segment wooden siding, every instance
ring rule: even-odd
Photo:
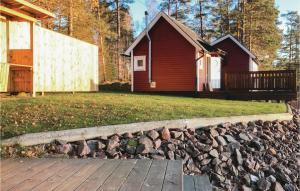
[[[0,92],[5,92],[7,91],[8,79],[9,70],[9,66],[7,63],[7,34],[6,21],[0,21]]]
[[[221,88],[224,88],[225,83],[224,85],[225,73],[228,72],[243,72],[249,71],[250,57],[250,56],[235,43],[229,38],[228,38],[223,41],[222,41],[217,44],[213,46],[219,48],[222,50],[226,52],[226,54],[225,58],[222,62],[221,67]]]
[[[150,35],[152,44],[152,81],[156,82],[156,88],[150,88],[148,76],[148,42],[147,37],[144,37],[138,45],[134,48],[133,53],[134,56],[146,55],[146,71],[134,71],[134,91],[161,91],[159,92],[168,91],[196,91],[196,73],[195,52],[195,48],[162,17],[150,31]]]
[[[14,64],[29,66],[32,66],[33,64],[33,53],[31,49],[20,49],[16,50],[16,49],[14,50],[9,50],[9,63]]]
[[[33,67],[34,69],[34,85],[35,91],[39,92],[72,91],[98,91],[98,47],[96,46],[70,37],[38,26],[34,26],[34,45],[33,43],[34,51],[33,55],[34,63]]]
[[[30,34],[30,24],[31,23],[27,22],[9,21],[9,49],[30,49],[30,41],[31,43]]]
[[[9,81],[10,79],[9,86],[9,91],[12,92],[32,92],[32,71],[30,68],[18,67],[12,67],[10,68],[9,77]]]

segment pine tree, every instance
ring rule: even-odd
[[[280,31],[277,25],[277,20],[279,12],[275,6],[274,0],[254,0],[246,3],[245,8],[245,26],[243,37],[246,41],[244,43],[249,50],[253,52],[257,56],[259,61],[262,64],[261,69],[268,69],[272,68],[272,62],[276,59],[277,51],[280,47],[281,36]]]
[[[282,46],[280,50],[280,66],[285,69],[294,70],[296,70],[297,73],[298,85],[300,85],[300,61],[299,57],[300,51],[300,16],[297,11],[290,11],[285,14],[280,15],[285,19],[285,31],[283,37],[283,41]]]
[[[167,11],[167,13],[170,17],[171,16],[177,20],[179,20],[183,22],[186,21],[187,18],[190,12],[190,4],[191,0],[162,0],[161,4],[160,5],[160,9],[163,11]]]

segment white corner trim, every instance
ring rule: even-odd
[[[150,31],[152,27],[156,24],[158,20],[162,17],[178,31],[181,35],[197,49],[200,47],[204,50],[205,50],[205,48],[199,44],[198,44],[193,40],[184,32],[183,32],[181,28],[177,26],[171,18],[163,12],[162,11],[155,16],[155,17],[146,28],[148,28],[148,31]],[[131,50],[139,43],[146,34],[146,29],[144,29],[138,36],[135,40],[129,47],[125,52],[125,55],[129,55]]]
[[[198,51],[196,49],[195,54],[196,68],[196,79],[197,77],[196,81],[197,79],[196,86],[197,84],[196,91],[199,92],[200,90],[200,86],[199,88],[200,84],[200,76],[199,72],[200,68],[199,63],[200,61],[199,60],[201,59]]]
[[[251,58],[256,58],[256,56],[254,55],[243,45],[231,35],[229,34],[227,35],[222,37],[216,40],[211,43],[211,46],[213,46],[218,43],[228,38],[229,38],[233,41],[243,50],[249,55],[250,55]]]
[[[133,54],[133,50],[131,50],[131,92],[135,91],[134,90],[134,64],[133,60],[134,56]]]

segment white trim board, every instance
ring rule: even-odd
[[[253,54],[243,45],[231,35],[229,34],[227,35],[222,37],[216,40],[211,43],[211,46],[213,46],[218,43],[228,38],[229,38],[234,42],[243,50],[253,59],[254,59],[257,57]]]
[[[206,49],[202,46],[196,42],[189,36],[176,24],[174,22],[170,17],[163,12],[161,10],[150,23],[148,26],[148,30],[150,31],[152,27],[156,24],[158,20],[162,17],[178,31],[182,36],[196,48],[196,50],[199,50],[200,48],[206,51]],[[126,55],[130,55],[131,50],[133,50],[135,46],[139,43],[146,34],[146,29],[144,29],[138,36],[135,40],[125,52],[124,54]]]

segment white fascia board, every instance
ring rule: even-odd
[[[229,34],[216,40],[211,43],[211,46],[213,46],[218,43],[228,38],[229,38],[233,41],[243,50],[252,58],[253,58],[253,59],[257,57],[251,53],[247,48],[234,38],[232,35]]]

